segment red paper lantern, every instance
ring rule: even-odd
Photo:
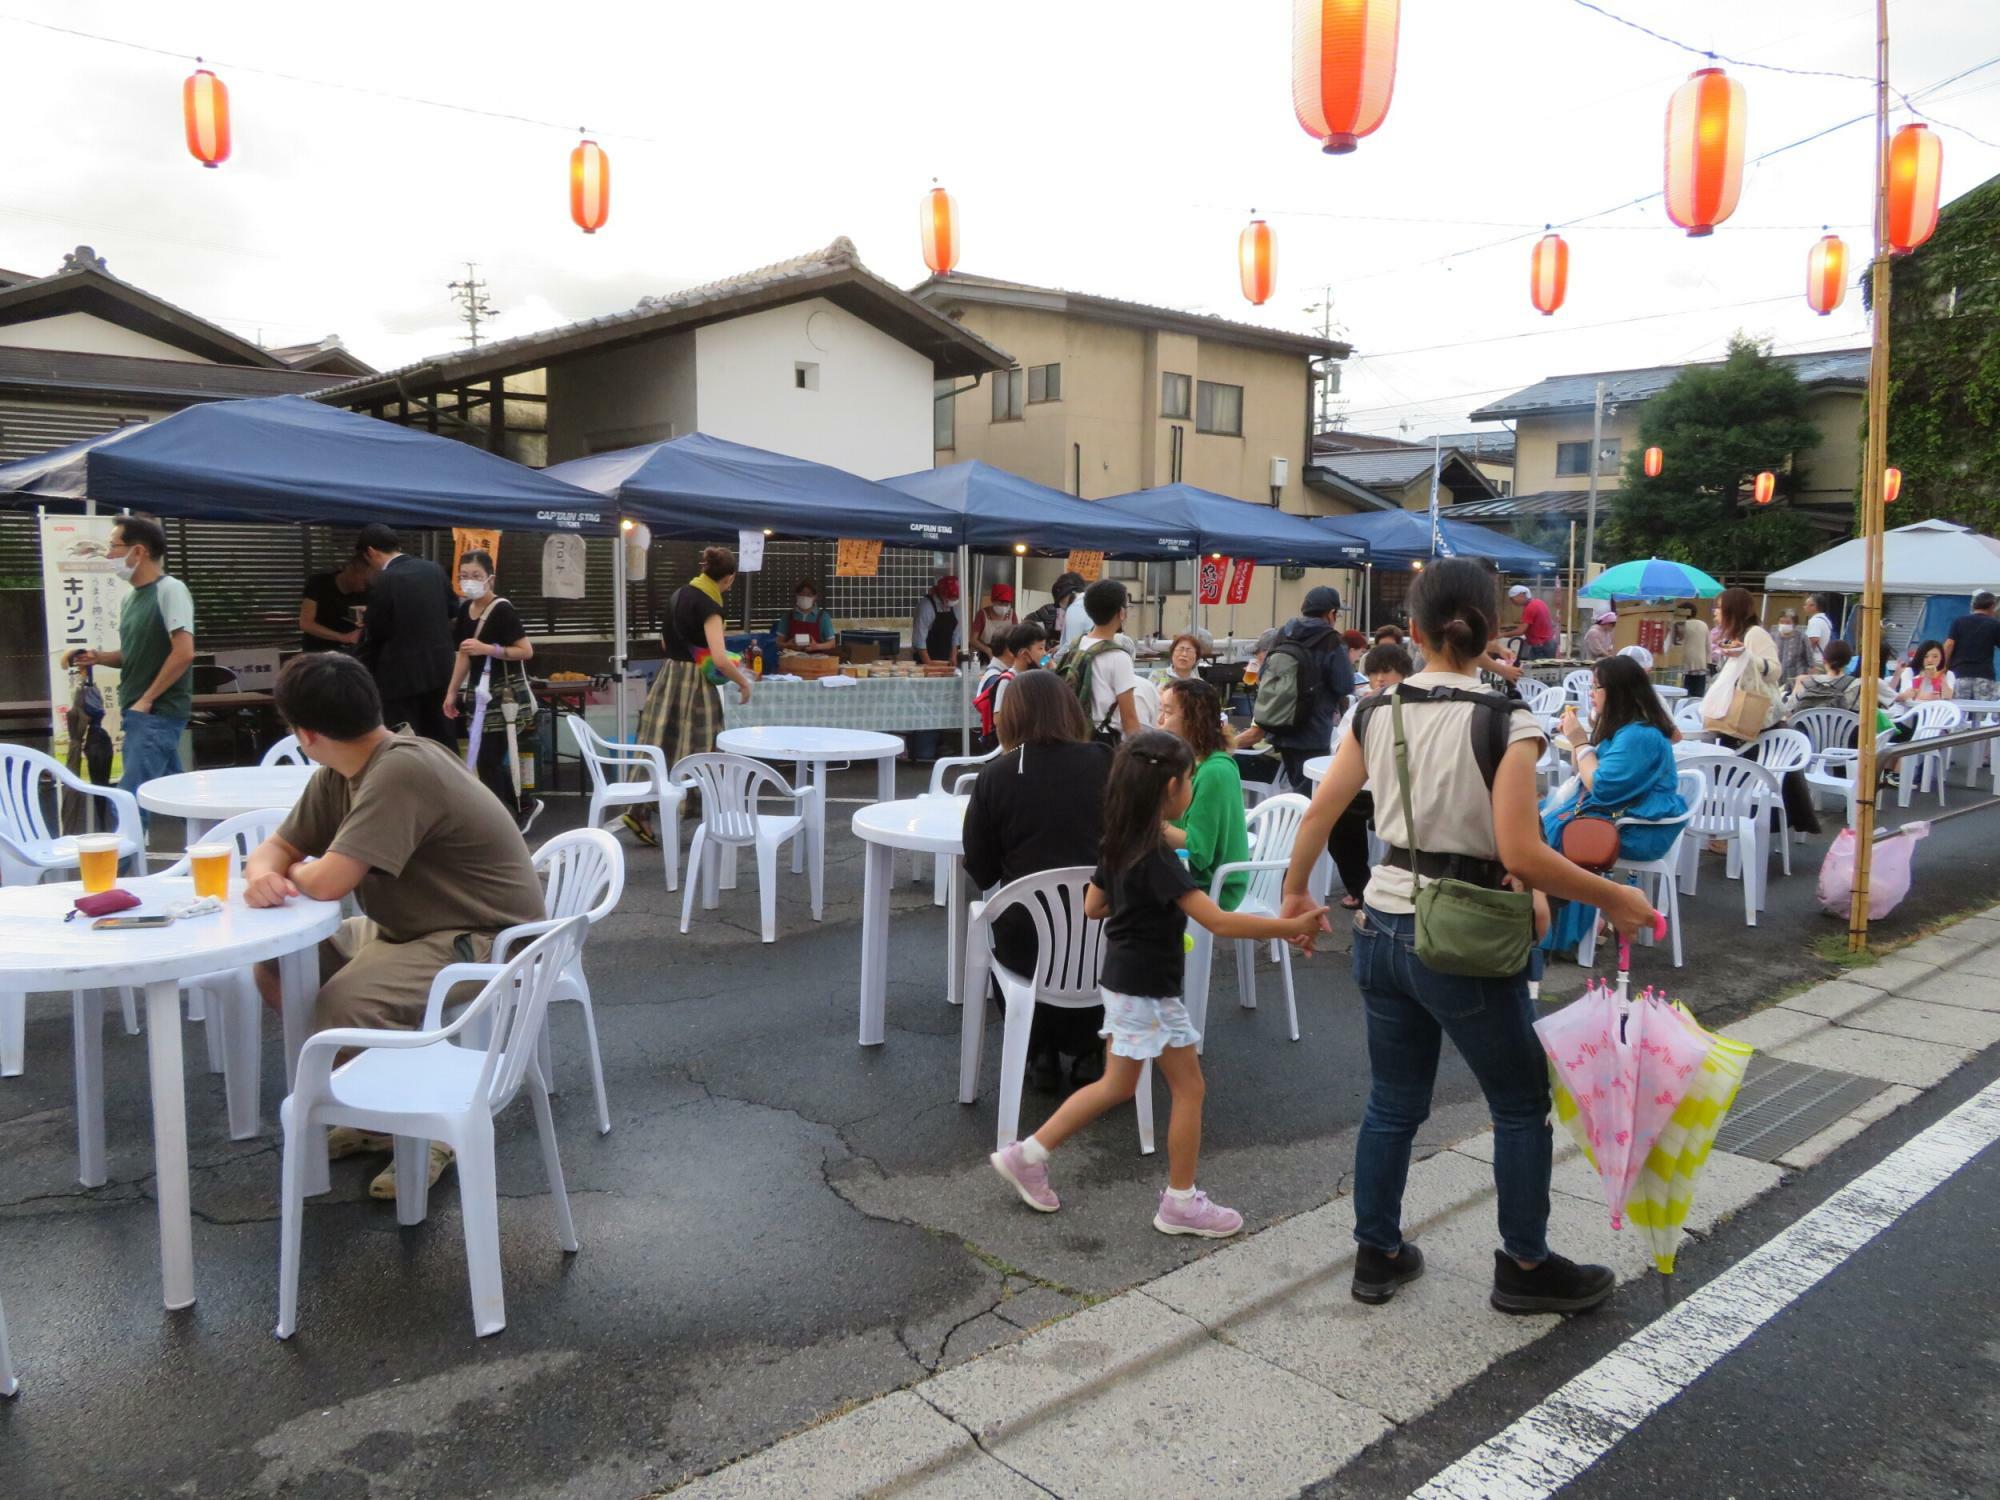
[[[1755,502],[1759,507],[1771,504],[1775,494],[1775,475],[1770,471],[1762,471],[1755,478],[1753,494]]]
[[[1294,0],[1293,103],[1298,122],[1330,155],[1353,152],[1360,138],[1376,131],[1387,114],[1393,90],[1401,0]]]
[[[926,195],[920,211],[920,228],[923,258],[931,271],[937,275],[950,275],[960,257],[960,237],[956,222],[956,204],[951,195],[941,187],[935,185]]]
[[[1531,260],[1531,302],[1544,315],[1551,315],[1562,306],[1565,298],[1569,261],[1569,248],[1560,235],[1549,232],[1534,247]]]
[[[1825,317],[1842,304],[1846,293],[1846,247],[1839,236],[1829,233],[1822,237],[1809,252],[1806,294],[1808,303],[1817,314]]]
[[[1647,478],[1658,477],[1663,468],[1663,451],[1660,447],[1655,446],[1646,448],[1643,457],[1643,472]]]
[[[1243,295],[1254,305],[1262,305],[1273,293],[1275,281],[1275,245],[1272,231],[1265,221],[1253,218],[1240,234],[1238,250],[1240,279]]]
[[[1885,505],[1894,503],[1899,498],[1902,484],[1902,473],[1898,467],[1886,467],[1884,473],[1883,497]]]
[[[1896,132],[1889,145],[1886,235],[1894,253],[1907,253],[1927,240],[1936,228],[1939,207],[1942,146],[1938,136],[1922,124],[1908,124]]]
[[[610,190],[610,172],[607,154],[593,141],[586,137],[574,148],[570,161],[570,210],[573,221],[587,234],[594,233],[607,222]]]
[[[230,156],[231,134],[227,88],[212,71],[198,67],[184,82],[183,105],[186,144],[191,154],[207,168],[215,168]]]
[[[1667,114],[1665,137],[1665,203],[1669,217],[1692,237],[1707,236],[1735,210],[1740,192],[1747,105],[1744,88],[1716,67],[1696,71],[1672,96]]]

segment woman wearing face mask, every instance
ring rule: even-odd
[[[458,567],[460,602],[452,623],[457,655],[442,708],[447,719],[464,719],[470,728],[482,685],[487,694],[475,767],[479,778],[513,814],[524,835],[542,811],[542,803],[518,790],[518,736],[533,730],[536,706],[524,664],[534,657],[534,648],[512,604],[494,592],[494,561],[484,550],[462,554]],[[513,714],[513,736],[509,736],[508,711]]]
[[[803,579],[797,586],[792,610],[780,621],[776,632],[784,649],[831,655],[839,650],[838,641],[830,613],[821,606],[819,586],[813,579]]]
[[[1006,639],[1015,627],[1014,592],[1010,585],[1002,583],[991,587],[988,604],[977,613],[973,622],[972,635],[973,643],[984,658],[992,659],[1000,643]]]
[[[1796,609],[1786,609],[1781,613],[1776,633],[1781,683],[1791,683],[1809,671],[1811,667],[1808,638],[1800,627]]]

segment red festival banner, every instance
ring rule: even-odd
[[[1215,605],[1222,602],[1224,591],[1224,582],[1230,559],[1218,556],[1205,555],[1199,559],[1198,598],[1201,605]]]
[[[1233,606],[1247,604],[1255,563],[1246,559],[1235,559],[1231,561],[1226,598],[1227,604]]]

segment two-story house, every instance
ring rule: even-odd
[[[1350,513],[1364,503],[1315,491],[1305,482],[1316,367],[1350,352],[1338,341],[1118,299],[956,273],[918,284],[911,295],[1013,355],[1013,367],[976,381],[940,381],[935,406],[935,462],[940,465],[977,459],[1089,500],[1175,482],[1305,515]],[[1193,564],[1124,570],[1163,610],[1156,618],[1172,625],[1191,585]],[[1304,575],[1274,580],[1259,568],[1244,615],[1245,624],[1291,609],[1310,582]],[[1028,572],[1029,583],[1045,588],[1060,566],[1036,564]]]

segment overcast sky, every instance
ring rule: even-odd
[[[1078,0],[681,3],[397,7],[0,1],[0,137],[11,145],[0,181],[0,267],[45,274],[75,242],[93,243],[118,275],[271,345],[337,334],[383,367],[452,347],[460,332],[444,284],[479,261],[504,337],[627,307],[639,296],[732,274],[850,236],[871,268],[906,286],[922,278],[916,207],[934,175],[959,198],[966,270],[1305,329],[1326,286],[1356,357],[1345,372],[1349,426],[1418,435],[1464,427],[1473,406],[1544,375],[1710,357],[1741,327],[1791,350],[1843,347],[1866,339],[1858,296],[1823,320],[1803,302],[1805,254],[1826,222],[1866,254],[1871,128],[1858,123],[1747,169],[1740,209],[1712,238],[1686,239],[1654,200],[1573,227],[1569,302],[1547,320],[1528,305],[1528,256],[1539,225],[1605,209],[1659,189],[1667,96],[1699,60],[1565,0],[1409,0],[1390,117],[1351,157],[1325,158],[1292,118],[1289,0]],[[1873,4],[1845,0],[1811,6],[1738,0],[1607,0],[1609,8],[1695,46],[1793,68],[1871,73]],[[1902,0],[1891,7],[1893,84],[1911,93],[2000,54],[2000,11],[1991,0]],[[1868,83],[1730,69],[1749,89],[1748,155],[1772,150],[1872,108]],[[221,170],[202,170],[181,142],[179,89],[199,52],[230,86],[236,151]],[[576,125],[587,125],[612,158],[612,217],[594,237],[568,222],[566,164]],[[1917,101],[1940,120],[2000,143],[2000,64]],[[1254,206],[1277,230],[1278,294],[1252,310],[1236,288],[1235,239]],[[2000,149],[1942,128],[1946,200],[2000,172]],[[557,123],[527,124],[380,97],[391,92]],[[22,17],[167,51],[172,57],[21,24]]]

